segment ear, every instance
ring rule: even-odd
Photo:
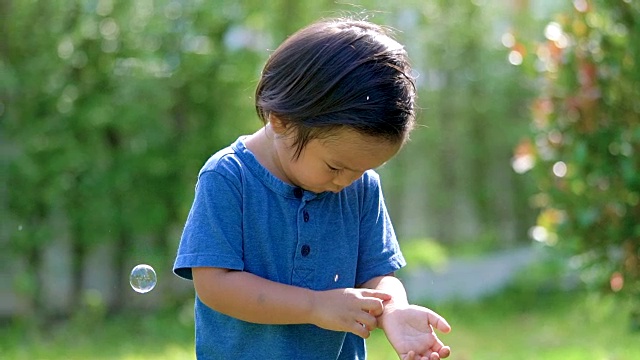
[[[287,123],[278,117],[272,114],[269,114],[268,119],[270,125],[274,132],[279,135],[285,135],[288,129]]]

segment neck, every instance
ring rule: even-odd
[[[250,136],[245,142],[246,147],[252,152],[260,164],[268,170],[272,174],[283,181],[289,183],[291,183],[283,170],[282,165],[278,156],[276,144],[275,135],[269,124],[268,124]]]

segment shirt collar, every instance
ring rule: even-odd
[[[232,144],[232,148],[242,162],[251,172],[255,176],[266,186],[276,193],[287,198],[298,199],[295,194],[296,191],[299,187],[286,183],[274,175],[261,164],[259,162],[253,153],[246,147],[245,142],[247,136],[241,136]],[[309,201],[326,196],[327,192],[317,194],[310,191],[305,190],[301,199],[302,200]]]

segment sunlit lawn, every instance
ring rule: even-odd
[[[629,307],[625,302],[609,296],[588,295],[583,293],[558,293],[533,296],[505,295],[477,304],[448,304],[439,306],[435,309],[447,317],[454,329],[452,333],[441,337],[451,346],[453,353],[450,359],[554,359],[571,360],[596,359],[625,360],[640,359],[640,332],[629,332],[629,321],[625,314]],[[178,312],[165,311],[154,315],[141,317],[137,315],[120,316],[94,326],[91,321],[81,321],[63,326],[54,327],[38,335],[19,327],[0,329],[0,359],[128,359],[132,360],[153,359],[194,359],[192,347],[193,335],[192,323],[178,320]],[[368,342],[369,358],[373,360],[397,359],[380,331],[376,331]]]
[[[627,310],[631,307],[627,303],[609,296],[564,293],[540,295],[519,303],[511,296],[500,296],[494,300],[472,305],[451,305],[441,306],[435,309],[446,317],[454,329],[452,333],[440,337],[453,349],[451,359],[462,360],[503,359],[521,360],[525,359],[562,360],[631,360],[640,359],[640,331],[632,332]],[[377,332],[374,341],[369,342],[369,349],[373,359],[381,360],[396,359],[391,348],[383,341],[384,335]]]

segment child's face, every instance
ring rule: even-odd
[[[350,130],[338,130],[327,138],[310,140],[303,150],[299,158],[293,159],[294,150],[291,145],[291,139],[287,137],[280,138],[276,147],[277,154],[283,172],[292,183],[306,190],[318,193],[326,191],[337,192],[362,176],[366,170],[377,168],[389,160],[399,151],[401,144],[395,144],[376,137],[366,136]]]

